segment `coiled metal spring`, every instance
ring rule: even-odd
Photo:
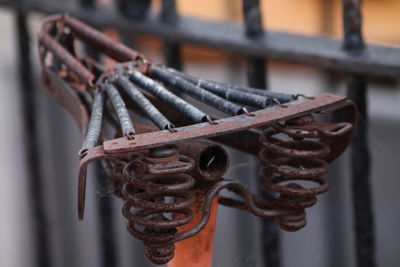
[[[110,159],[103,160],[102,163],[103,169],[104,169],[107,176],[107,180],[110,187],[112,191],[117,197],[122,198],[122,190],[123,186],[125,183],[125,177],[123,176],[123,172],[124,168],[128,162],[128,159],[120,158],[108,158]]]
[[[149,153],[147,157],[132,161],[125,166],[124,171],[126,182],[123,188],[122,192],[125,202],[123,208],[123,214],[128,220],[128,231],[135,237],[143,241],[145,246],[145,253],[149,260],[155,264],[165,264],[174,257],[174,240],[178,234],[177,228],[190,222],[193,218],[193,213],[189,207],[195,200],[190,190],[194,187],[195,182],[194,178],[184,173],[194,168],[194,162],[191,158],[179,154],[176,146],[166,146],[160,148],[152,149]]]
[[[318,124],[311,115],[308,115],[287,121],[283,124],[277,123],[262,133],[261,140],[263,147],[260,153],[260,158],[263,164],[261,168],[262,190],[264,196],[275,206],[287,209],[299,210],[299,213],[281,217],[277,220],[280,227],[288,231],[294,231],[303,227],[306,223],[304,209],[313,206],[316,202],[316,195],[326,192],[329,187],[329,183],[323,176],[327,174],[329,170],[329,166],[328,162],[324,160],[329,154],[331,150],[329,146],[321,140],[325,137],[322,131],[318,130]],[[297,182],[306,181],[318,184],[317,186],[310,188],[305,188]]]

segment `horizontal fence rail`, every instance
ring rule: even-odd
[[[120,15],[113,5],[100,5],[94,10],[85,10],[76,5],[67,2],[31,0],[24,5],[25,9],[46,14],[67,13],[92,25],[101,28],[114,27],[129,33],[159,37],[165,41],[198,45],[221,50],[245,56],[252,56],[266,58],[273,60],[292,62],[310,65],[330,70],[371,76],[390,77],[397,78],[400,74],[400,54],[396,47],[369,44],[361,56],[349,53],[344,50],[342,41],[324,37],[317,37],[269,31],[255,41],[243,35],[244,26],[228,23],[220,23],[181,16],[173,25],[163,23],[159,18],[158,14],[150,14],[146,20],[132,22]],[[0,3],[14,5],[16,4],[4,1]]]

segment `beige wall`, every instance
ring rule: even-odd
[[[322,32],[329,33],[339,38],[342,34],[341,25],[341,0],[260,0],[264,16],[264,26],[270,29],[299,33],[316,35]],[[376,42],[396,45],[400,45],[400,36],[399,32],[400,20],[400,0],[364,0],[364,32],[367,40],[371,42]],[[185,15],[201,17],[219,21],[242,20],[241,11],[241,0],[177,0],[180,13]],[[327,18],[331,21],[329,30],[323,29],[321,22],[323,17]],[[155,6],[159,6],[159,1],[155,1]]]

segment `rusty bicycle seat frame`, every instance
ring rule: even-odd
[[[80,129],[83,137],[88,130],[90,111],[94,96],[98,93],[102,86],[116,75],[125,75],[131,70],[147,75],[158,66],[141,54],[111,39],[68,15],[56,15],[47,18],[43,23],[39,35],[39,49],[43,69],[42,73],[43,81],[47,89],[65,108],[72,116]],[[323,94],[317,96],[307,97],[299,95],[293,97],[286,103],[281,103],[273,98],[270,104],[258,110],[249,112],[243,108],[242,113],[225,118],[219,119],[208,117],[202,122],[193,123],[180,119],[173,121],[178,127],[169,126],[157,131],[145,132],[134,134],[127,134],[107,140],[104,136],[100,137],[103,143],[84,151],[81,155],[78,177],[78,215],[81,220],[84,214],[86,175],[86,168],[91,162],[111,158],[128,157],[157,147],[200,139],[222,137],[233,134],[271,125],[279,126],[279,122],[292,120],[312,113],[319,114],[335,112],[342,118],[343,123],[314,125],[309,126],[308,131],[326,137],[338,137],[329,141],[331,149],[324,159],[330,163],[346,149],[351,140],[355,118],[355,107],[352,102],[342,96],[330,94]],[[259,216],[271,217],[292,213],[296,211],[276,208],[266,211],[257,207],[257,201],[246,191],[244,187],[233,181],[225,180],[211,188],[207,195],[205,206],[211,205],[211,200],[223,189],[228,187],[245,199],[245,204],[225,199],[220,202],[226,205],[247,210]],[[75,45],[76,39],[119,63],[111,68],[104,68],[89,57],[80,57],[79,52]],[[142,90],[143,94],[154,103],[163,113],[176,114],[174,110],[151,94]],[[204,214],[197,227],[182,234],[179,241],[199,231],[208,219],[208,215]],[[106,118],[114,125],[116,119],[106,113]],[[222,143],[235,147],[235,143],[228,140]],[[127,102],[129,108],[136,112],[137,108]],[[297,131],[295,126],[290,134],[295,136]],[[184,77],[182,73],[176,72],[176,75]],[[253,144],[260,141],[252,140]]]

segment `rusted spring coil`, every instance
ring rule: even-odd
[[[127,164],[123,171],[126,181],[127,181],[123,187],[122,192],[125,202],[123,208],[123,214],[128,220],[128,231],[135,237],[143,241],[145,246],[145,253],[149,260],[155,264],[165,264],[173,258],[174,254],[174,240],[178,239],[178,234],[177,227],[187,224],[193,219],[193,213],[189,207],[193,204],[195,200],[188,190],[193,189],[195,182],[194,178],[181,172],[179,168],[175,170],[169,169],[167,174],[148,174],[138,173],[135,169],[135,161]],[[194,161],[185,156],[179,155],[180,159],[194,166]],[[166,197],[175,201],[167,201]],[[167,157],[172,155],[162,155]]]
[[[128,160],[127,159],[119,158],[111,158],[104,160],[101,162],[107,176],[107,180],[110,188],[115,195],[120,198],[123,198],[122,194],[122,190],[123,186],[125,183],[125,179],[123,175],[123,172],[124,168],[128,162]]]
[[[329,187],[329,183],[323,176],[329,172],[329,165],[324,159],[330,152],[330,146],[318,140],[323,136],[316,136],[315,132],[310,132],[305,129],[301,130],[301,124],[317,123],[307,116],[287,122],[283,125],[277,124],[263,132],[261,136],[261,141],[264,146],[260,153],[260,158],[263,164],[260,175],[262,180],[262,187],[263,195],[275,206],[287,209],[298,209],[303,210],[316,204],[316,195],[326,192]],[[300,213],[295,216],[292,215],[281,218],[278,222],[283,229],[290,231],[297,230],[305,225],[305,215]],[[306,181],[316,183],[317,186],[307,189],[300,185],[297,181]],[[291,131],[291,125],[296,125],[296,131]],[[286,138],[281,138],[283,134]]]

